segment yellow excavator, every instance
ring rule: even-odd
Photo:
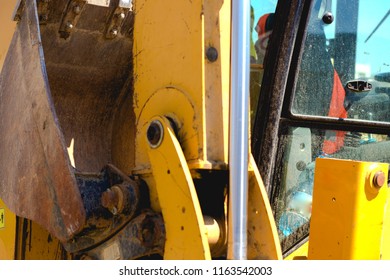
[[[388,182],[390,155],[390,59],[389,54],[390,4],[386,1],[352,0],[245,0],[188,0],[2,0],[0,11],[0,259],[195,259],[199,260],[224,259],[390,259],[390,218]]]

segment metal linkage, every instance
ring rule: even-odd
[[[165,233],[164,222],[162,216],[150,210],[146,210],[127,224],[121,231],[106,242],[82,255],[80,259],[103,259],[107,260],[120,259],[137,259],[148,256],[155,255],[162,255],[164,250]]]
[[[132,180],[113,165],[107,165],[100,174],[92,174],[76,173],[77,183],[79,187],[86,213],[86,222],[84,227],[81,232],[72,239],[64,244],[67,251],[72,252],[78,252],[87,249],[100,243],[116,233],[127,223],[133,219],[142,210],[148,208],[149,202],[148,190],[145,184],[140,180]]]

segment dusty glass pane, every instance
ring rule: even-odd
[[[387,33],[390,28],[390,2],[383,0],[374,1],[364,0],[338,1],[318,0],[314,3],[311,13],[301,61],[299,71],[295,95],[293,100],[292,109],[293,114],[318,116],[338,118],[342,119],[346,118],[390,122],[390,51],[390,38]]]
[[[390,140],[387,135],[356,133],[358,132],[329,131],[298,127],[290,127],[282,135],[280,139],[279,152],[280,156],[277,163],[279,170],[276,170],[274,181],[276,192],[276,198],[274,201],[275,217],[280,238],[282,242],[283,249],[286,250],[309,233],[309,225],[311,214],[311,208],[315,166],[315,160],[319,157],[325,157],[356,160],[363,161],[390,162]],[[325,154],[323,149],[334,142],[343,143],[331,154]],[[333,138],[328,137],[333,134]]]

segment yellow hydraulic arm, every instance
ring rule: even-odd
[[[162,251],[165,259],[208,259],[226,256],[228,236],[232,234],[227,225],[228,210],[230,77],[231,73],[231,1],[148,1],[144,0],[126,1],[71,0],[35,1],[18,1],[17,10],[19,23],[13,45],[24,48],[12,48],[7,61],[13,61],[2,74],[2,116],[8,121],[3,123],[2,129],[13,149],[26,151],[13,157],[3,141],[2,149],[12,161],[13,170],[2,169],[2,197],[18,216],[38,222],[46,230],[32,230],[43,240],[58,238],[66,249],[76,255],[82,250],[87,258],[133,258]],[[250,168],[243,167],[248,174],[249,193],[248,216],[248,257],[253,258],[279,259],[281,255],[279,242],[268,199],[255,164],[250,160]],[[141,233],[132,239],[137,250],[131,250],[127,237],[130,232]],[[145,182],[148,194],[146,203],[139,187]],[[7,81],[13,73],[19,73],[22,82]],[[30,221],[21,220],[17,229],[24,232]],[[11,130],[15,112],[19,112],[20,122]],[[97,14],[100,18],[104,28],[94,22]],[[5,231],[0,231],[0,240],[5,240]],[[112,163],[101,172],[102,164]],[[160,141],[156,134],[156,130],[162,133]],[[88,29],[90,25],[98,30],[92,32]],[[38,255],[21,254],[26,258]],[[27,130],[32,136],[24,137]],[[22,108],[17,110],[6,104]],[[87,44],[91,51],[85,52]],[[16,257],[9,254],[5,258]]]
[[[161,209],[165,221],[167,238],[164,257],[171,258],[196,258],[207,259],[211,258],[209,246],[215,246],[210,240],[210,236],[215,234],[205,223],[203,209],[211,207],[198,198],[192,180],[199,178],[204,180],[210,194],[217,185],[201,177],[203,172],[228,172],[229,93],[230,77],[230,37],[231,1],[204,2],[199,0],[187,2],[148,1],[138,0],[134,6],[136,14],[134,28],[134,66],[136,77],[134,86],[135,110],[137,122],[136,147],[136,166],[133,172],[142,176],[151,188],[151,200],[155,207]],[[250,258],[281,259],[280,247],[268,200],[254,161],[251,161],[250,185],[249,224],[248,254]],[[223,216],[211,217],[218,221],[221,240],[215,242],[220,245],[226,244],[226,234],[232,234],[226,227],[226,199]],[[156,129],[160,130],[161,143],[154,146],[145,138]]]

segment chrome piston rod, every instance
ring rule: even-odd
[[[230,177],[229,182],[230,186],[229,195],[229,214],[228,224],[229,228],[228,245],[228,259],[234,259],[243,260],[247,258],[247,212],[248,190],[248,165],[249,127],[248,129],[249,117],[248,111],[249,103],[249,91],[250,49],[249,45],[250,39],[250,0],[232,0],[232,24],[231,47],[231,86],[230,109],[230,136],[229,157]]]

